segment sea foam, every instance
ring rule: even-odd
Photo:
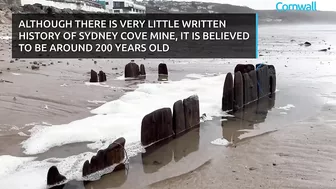
[[[198,95],[200,102],[200,110],[201,114],[206,113],[207,117],[225,115],[221,110],[222,87],[226,75],[220,75],[213,77],[203,77],[199,79],[186,79],[179,81],[171,81],[163,83],[155,83],[139,84],[137,89],[131,92],[125,93],[120,99],[106,103],[98,108],[91,111],[96,115],[67,124],[50,126],[40,124],[34,126],[30,131],[32,136],[22,143],[25,154],[36,154],[45,152],[53,147],[78,142],[93,142],[87,147],[95,149],[100,149],[105,148],[118,137],[125,137],[126,141],[126,149],[128,156],[134,156],[145,151],[140,142],[141,123],[143,116],[159,108],[168,107],[172,108],[174,102],[190,96],[196,94]],[[0,179],[0,186],[10,187],[12,189],[26,188],[27,189],[39,189],[45,188],[47,172],[51,165],[56,165],[62,173],[69,179],[81,179],[81,171],[83,163],[95,154],[88,151],[84,153],[65,158],[54,158],[41,161],[34,161],[34,158],[27,159],[22,157],[5,156],[0,156],[0,164],[5,176]],[[1,161],[3,158],[7,158],[7,161]]]
[[[124,137],[128,144],[134,145],[134,143],[138,144],[140,149],[140,142],[141,122],[143,117],[147,114],[158,109],[166,107],[172,108],[173,104],[177,101],[195,94],[199,95],[200,103],[200,114],[206,113],[208,117],[222,115],[221,109],[222,87],[225,75],[221,75],[214,77],[205,77],[198,79],[186,79],[179,81],[171,81],[163,83],[153,83],[139,84],[136,90],[125,94],[117,100],[106,103],[90,112],[96,115],[80,120],[74,121],[68,124],[49,126],[35,126],[32,131],[31,137],[22,143],[24,149],[24,153],[32,155],[45,152],[53,147],[60,146],[67,144],[81,142],[94,142],[102,140],[114,140],[120,137]]]

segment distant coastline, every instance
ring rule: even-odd
[[[257,10],[244,6],[239,6],[227,4],[212,3],[206,2],[193,2],[171,1],[154,1],[140,2],[138,1],[136,2],[146,6],[147,13],[258,13],[260,24],[278,24],[305,23],[314,24],[318,23],[323,24],[336,24],[336,20],[334,19],[336,16],[336,12],[332,11],[313,11],[309,12],[297,11],[290,11],[280,12],[276,10]]]

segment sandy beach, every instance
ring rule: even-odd
[[[166,59],[162,60],[135,60],[135,62],[146,66],[147,76],[146,80],[123,81],[124,66],[131,60],[124,59],[120,60],[88,59],[78,60],[15,60],[11,60],[10,40],[1,39],[0,79],[10,82],[0,82],[0,158],[3,169],[0,173],[0,186],[7,188],[46,188],[46,172],[51,165],[57,165],[61,173],[72,179],[80,178],[81,165],[96,152],[121,135],[126,138],[126,150],[130,158],[127,170],[107,175],[100,179],[85,186],[80,184],[75,188],[93,188],[97,189],[114,188],[270,188],[319,188],[324,189],[336,187],[335,140],[336,89],[335,52],[333,48],[336,44],[334,26],[260,26],[259,51],[261,55],[257,60]],[[200,96],[201,114],[206,113],[209,119],[202,123],[201,127],[150,152],[144,154],[137,137],[142,116],[159,107],[171,107],[174,101],[190,96],[195,93]],[[222,89],[226,72],[232,72],[237,63],[259,63],[274,64],[277,72],[277,91],[275,97],[263,99],[256,105],[239,114],[234,118],[221,116],[220,106]],[[98,71],[103,70],[107,75],[107,82],[96,85],[88,84],[91,69]],[[157,65],[162,62],[166,63],[169,71],[169,82],[158,82]],[[4,26],[0,36],[6,36],[10,31],[10,26]],[[40,64],[40,70],[32,70],[31,66],[36,61]],[[299,46],[306,41],[312,42],[312,47]],[[331,47],[329,52],[319,52],[320,49]],[[232,144],[227,146],[217,141],[228,141]]]

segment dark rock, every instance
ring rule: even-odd
[[[148,114],[143,118],[141,128],[141,143],[145,146],[162,140],[170,137],[174,134],[173,132],[172,113],[170,108],[163,108],[155,111],[149,114]]]
[[[200,119],[205,120],[207,116],[206,115],[204,112],[201,117],[200,118]]]
[[[97,64],[97,61],[94,61],[94,64]]]
[[[175,102],[173,106],[173,130],[175,134],[176,135],[177,135],[185,131],[186,129],[185,117],[184,112],[184,108],[182,100],[178,100],[180,101]]]
[[[38,65],[38,62],[36,61],[33,62],[34,65]]]
[[[186,130],[192,129],[192,128],[201,126],[200,125],[200,116],[199,103],[199,99],[197,95],[193,95],[183,100],[184,111],[185,119],[186,127],[185,125]]]
[[[98,82],[98,76],[97,72],[96,72],[93,70],[91,70],[91,75],[90,82]]]
[[[332,48],[328,47],[328,51],[329,50]]]
[[[66,177],[60,174],[56,166],[52,166],[48,171],[47,176],[47,185],[53,185],[57,184],[66,180]]]
[[[46,64],[42,64],[42,66],[48,66]]]
[[[125,70],[125,78],[136,78],[138,77],[140,73],[139,66],[135,63],[133,61],[131,62],[127,64],[126,63]]]
[[[38,70],[40,67],[37,65],[32,65],[31,68],[33,70]]]
[[[270,89],[270,93],[275,93],[276,89],[276,71],[274,66],[272,65],[268,65],[269,75],[269,81]]]
[[[11,70],[9,69],[11,68],[7,68],[7,71]]]
[[[254,167],[250,167],[249,170],[251,171],[256,170],[258,169]]]
[[[235,73],[234,78],[234,109],[235,111],[241,109],[243,106],[244,97],[243,90],[243,80],[242,75],[240,71],[239,71]]]
[[[84,177],[91,174],[90,166],[90,162],[88,160],[84,162],[86,163],[83,164],[82,172],[82,176]]]
[[[240,64],[236,65],[236,66],[234,70],[234,74],[235,73],[239,71],[242,73],[240,74],[248,73],[253,70],[255,70],[255,68],[253,64]]]
[[[34,5],[34,6],[42,10],[44,9],[44,6],[43,5],[39,3],[32,4]]]
[[[140,66],[140,75],[146,75],[145,67],[142,63]]]
[[[112,70],[118,70],[118,68],[112,68]]]
[[[232,110],[233,108],[233,89],[234,91],[233,84],[233,78],[231,73],[228,73],[226,76],[224,84],[222,100],[222,110],[225,111]]]
[[[322,50],[318,50],[321,52],[327,52],[328,49],[320,49]]]
[[[111,144],[108,147],[105,151],[105,161],[106,167],[111,166],[116,163],[120,163],[125,157],[125,153],[124,148],[126,141],[124,138],[120,138],[116,140]]]
[[[36,4],[32,5],[31,4],[27,4],[22,7],[23,8],[23,12],[28,13],[36,13],[41,14],[39,13],[44,13],[43,9]]]
[[[107,81],[106,76],[106,75],[103,71],[99,71],[99,76],[98,74],[99,78],[99,82],[103,82]]]
[[[49,14],[53,14],[54,12],[52,8],[50,7],[49,6],[46,10],[46,13]]]
[[[158,67],[158,74],[161,75],[168,75],[168,72],[167,65],[163,63],[160,63]]]
[[[252,102],[258,100],[258,83],[256,70],[251,71],[249,72],[249,76],[252,82],[251,95],[251,100]]]
[[[304,45],[307,46],[311,46],[311,43],[309,42],[305,42]]]
[[[11,60],[10,63],[14,63],[14,60]]]
[[[243,87],[244,99],[243,104],[246,105],[252,102],[252,95],[253,95],[252,93],[253,83],[248,73],[244,73],[243,76]]]

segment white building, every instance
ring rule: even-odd
[[[126,0],[106,0],[106,9],[110,11],[108,12],[115,13],[127,13],[144,14],[146,11],[146,7],[141,5],[135,4],[134,2]]]

